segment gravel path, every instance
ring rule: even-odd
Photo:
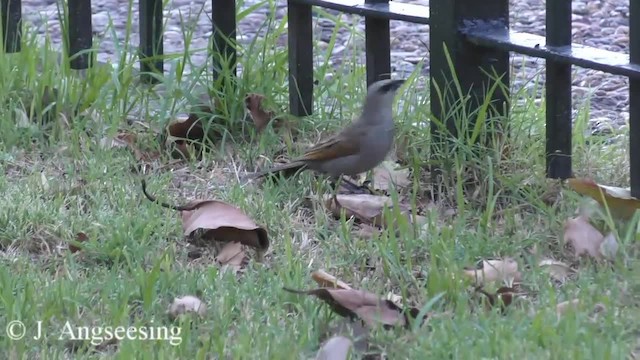
[[[573,0],[573,42],[609,50],[628,53],[628,35],[629,31],[628,0]],[[594,94],[591,101],[591,120],[596,130],[603,130],[610,126],[617,128],[628,126],[628,82],[626,78],[574,67],[574,108],[580,107],[588,93]],[[182,29],[187,27],[195,31],[190,48],[205,48],[211,33],[210,17],[211,1],[172,0],[164,13],[169,19],[164,36],[165,53],[178,52],[183,50]],[[392,63],[395,71],[400,76],[413,70],[420,61],[428,62],[429,26],[392,21]],[[93,20],[94,33],[100,42],[99,61],[116,60],[115,44],[123,42],[127,16],[128,0],[104,0],[93,2]],[[56,0],[23,0],[23,18],[42,33],[50,32],[54,44],[60,45],[60,28],[57,18]],[[545,2],[541,0],[511,0],[511,23],[514,30],[544,35],[545,21]],[[268,7],[263,6],[238,23],[238,40],[243,43],[250,42],[269,13]],[[515,87],[529,77],[544,70],[544,61],[514,54],[513,60]],[[363,39],[351,39],[348,29],[341,29],[331,59],[334,64],[340,64],[352,41],[362,45]],[[320,19],[314,33],[320,47],[325,47],[335,26],[334,22],[328,19]],[[345,15],[341,18],[364,30],[364,21],[360,17]],[[277,0],[276,16],[279,20],[286,12],[286,1]],[[138,42],[137,30],[139,25],[134,15],[131,43],[135,47]],[[205,53],[192,55],[192,62],[199,65],[205,61]],[[404,2],[428,5],[428,0],[400,0]],[[258,0],[247,0],[244,4],[239,3],[244,9]],[[113,31],[118,38],[115,43],[112,36]],[[113,22],[113,30],[108,26]],[[429,70],[427,65],[423,71]]]

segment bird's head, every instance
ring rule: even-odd
[[[405,80],[399,79],[401,80],[384,79],[386,80],[381,80],[374,83],[369,86],[364,108],[364,116],[369,116],[373,114],[387,114],[390,116],[395,95],[398,89],[404,84]]]
[[[368,87],[368,96],[385,96],[389,95],[393,97],[398,89],[404,84],[405,80],[401,79],[386,79],[375,82]]]

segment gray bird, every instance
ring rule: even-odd
[[[330,176],[335,179],[340,179],[343,175],[352,176],[371,170],[382,162],[392,147],[394,138],[394,124],[392,110],[392,105],[396,92],[406,80],[393,80],[388,79],[375,82],[369,86],[362,112],[359,118],[335,135],[309,149],[301,156],[283,165],[278,166],[252,174],[250,178],[259,178],[272,173],[281,172],[286,176],[302,170],[310,169]]]

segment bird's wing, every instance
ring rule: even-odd
[[[365,133],[363,130],[354,127],[346,129],[342,132],[318,144],[306,151],[304,155],[296,160],[305,161],[318,161],[329,160],[356,154],[360,151],[360,140]]]

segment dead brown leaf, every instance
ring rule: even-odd
[[[405,188],[411,185],[410,174],[410,168],[399,169],[399,165],[392,161],[385,161],[373,169],[372,180],[374,188],[378,190],[387,191],[391,189],[394,184],[396,188]]]
[[[319,270],[312,272],[311,277],[319,286],[324,287],[331,287],[343,289],[353,289],[349,285],[336,278],[336,277],[327,273],[323,270]]]
[[[182,221],[185,236],[189,236],[195,231],[199,229],[208,230],[206,237],[221,242],[237,242],[255,248],[260,254],[265,252],[269,246],[269,241],[267,231],[263,228],[255,224],[255,222],[235,206],[218,200],[200,200],[188,203],[189,205],[199,204],[198,208],[192,211],[182,211]]]
[[[374,294],[361,290],[349,289],[322,288],[310,290],[296,290],[285,288],[283,289],[293,293],[311,295],[318,297],[330,306],[334,312],[344,317],[361,319],[364,323],[371,327],[375,326],[375,324],[381,324],[385,326],[409,326],[409,318],[415,318],[420,311],[414,308],[408,309],[407,313],[403,313],[402,308],[398,307],[391,301],[385,300]]]
[[[82,243],[86,242],[89,238],[86,234],[82,232],[78,232],[76,235],[76,239],[75,242],[71,242],[68,244],[68,248],[71,253],[75,253],[81,251],[83,247]]]
[[[464,270],[464,274],[475,281],[477,285],[500,281],[518,281],[521,279],[521,275],[518,269],[518,264],[513,258],[503,258],[505,259],[487,260],[482,261],[482,268],[478,269],[472,269]]]
[[[221,265],[226,265],[238,269],[244,265],[246,258],[246,254],[244,251],[244,246],[239,242],[228,242],[221,248],[216,257],[216,262]]]
[[[569,244],[573,247],[575,256],[578,257],[586,254],[596,259],[601,259],[600,247],[604,240],[604,237],[600,231],[593,226],[585,216],[580,215],[579,217],[568,219],[565,223],[563,236],[565,244]]]
[[[204,140],[206,135],[201,117],[198,114],[192,113],[188,115],[182,115],[167,125],[163,146],[170,149],[172,157],[189,159],[191,155],[189,148],[194,148],[191,150],[195,152],[194,156],[199,157],[202,149],[200,143]]]
[[[482,294],[486,296],[487,300],[487,308],[490,309],[498,305],[499,305],[503,313],[505,312],[507,307],[513,302],[513,298],[518,294],[515,289],[511,287],[501,287],[497,290],[495,294],[488,293],[481,287],[476,287],[475,291]]]
[[[549,259],[542,259],[538,265],[546,271],[547,271],[552,278],[560,282],[564,282],[570,275],[574,273],[574,270],[568,265],[560,261]]]
[[[613,261],[617,253],[619,246],[617,239],[614,232],[610,232],[604,239],[600,245],[599,250],[600,254],[601,254],[607,259]]]
[[[631,196],[630,188],[624,188],[601,185],[590,179],[585,179],[573,178],[567,180],[568,185],[575,191],[580,194],[588,196],[596,200],[600,205],[608,207],[613,215],[624,220],[628,220],[632,218],[636,211],[640,209],[640,200]]]
[[[339,194],[336,196],[338,203],[334,201],[331,194],[325,196],[324,201],[324,205],[332,214],[335,218],[339,219],[343,210],[347,218],[354,217],[363,223],[381,227],[386,226],[387,222],[384,216],[384,208],[388,207],[392,216],[393,214],[393,201],[390,197],[384,196],[365,194]],[[427,221],[425,217],[418,215],[413,215],[409,206],[401,203],[398,205],[401,213],[406,218],[409,223],[415,222],[421,224]]]
[[[257,132],[260,133],[269,123],[275,116],[274,112],[270,111],[265,111],[262,107],[262,103],[265,98],[264,95],[252,93],[253,94],[248,94],[245,98],[245,104],[246,108],[256,127]]]
[[[174,320],[183,315],[190,313],[194,313],[201,317],[205,316],[207,308],[205,304],[198,297],[187,295],[187,296],[175,298],[171,305],[169,307],[167,313],[170,319]]]
[[[352,341],[350,339],[343,336],[334,336],[327,341],[319,350],[316,357],[316,360],[346,360],[353,345]]]

